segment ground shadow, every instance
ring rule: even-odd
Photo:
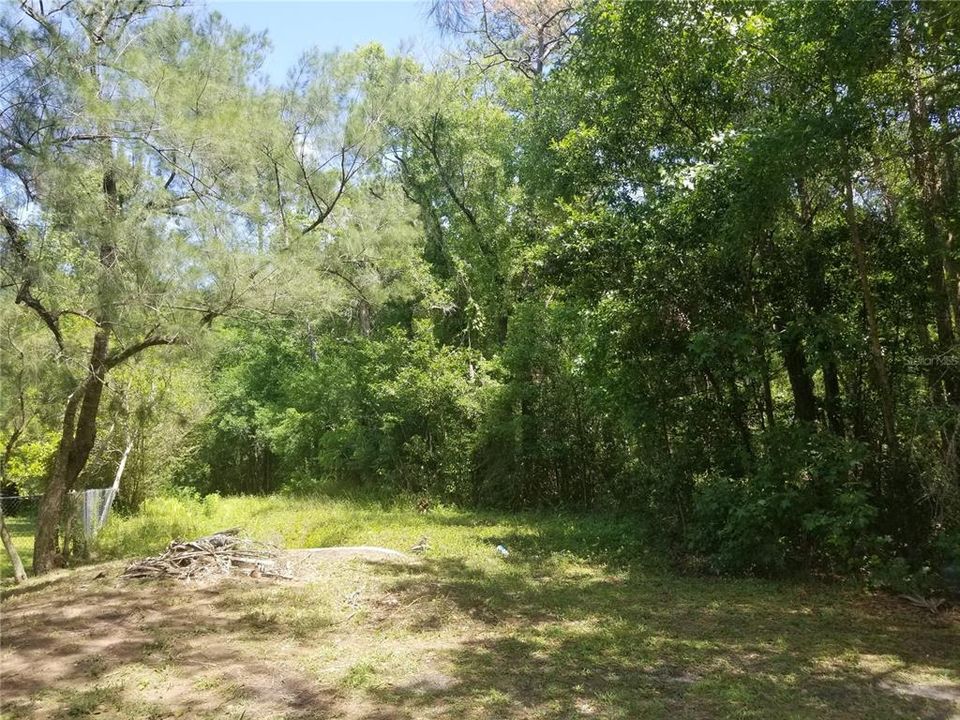
[[[378,701],[414,719],[439,702],[462,708],[467,717],[529,718],[609,717],[758,718],[950,718],[960,711],[960,688],[946,680],[921,684],[901,679],[913,672],[956,674],[960,671],[960,635],[955,624],[938,622],[880,599],[861,597],[829,588],[717,579],[686,579],[639,569],[613,573],[558,574],[549,557],[538,552],[532,560],[514,560],[514,572],[487,572],[456,559],[429,560],[418,566],[394,565],[383,569],[395,575],[392,590],[404,597],[441,596],[484,625],[483,635],[449,652],[452,680],[439,690],[389,686],[376,691]]]
[[[506,533],[510,556],[433,557],[401,562],[347,561],[316,579],[287,583],[242,578],[209,584],[118,581],[122,563],[66,571],[9,592],[3,606],[4,718],[76,717],[307,718],[559,720],[563,718],[808,718],[817,720],[915,718],[946,719],[960,713],[960,625],[956,617],[939,619],[891,600],[826,586],[712,578],[684,578],[638,562],[587,562],[589,529]],[[148,679],[152,690],[131,695],[129,688]],[[480,524],[476,533],[489,546],[491,527]],[[569,550],[563,545],[577,540],[587,549]]]
[[[92,570],[67,574],[23,588],[4,604],[3,652],[4,665],[2,714],[4,718],[145,717],[240,717],[232,709],[254,706],[256,716],[271,715],[292,719],[322,717],[331,713],[334,701],[306,676],[292,671],[278,675],[275,668],[244,647],[245,628],[241,610],[230,608],[224,601],[222,587],[187,586],[177,582],[132,582],[117,580],[117,568],[106,578],[92,579]],[[155,696],[133,698],[124,690],[146,677],[158,683]]]

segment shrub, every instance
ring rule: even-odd
[[[706,557],[716,571],[776,574],[809,567],[828,572],[850,572],[868,554],[873,545],[872,531],[877,513],[857,475],[858,449],[832,437],[800,426],[767,432],[756,471],[750,477],[732,478],[708,474],[696,478],[694,493],[694,524],[690,548]]]

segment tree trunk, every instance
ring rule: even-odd
[[[40,502],[34,548],[34,572],[38,575],[53,569],[58,564],[58,531],[65,496],[73,487],[88,458],[96,440],[96,424],[106,371],[105,363],[108,349],[108,336],[106,330],[101,330],[95,335],[88,375],[68,399],[64,413],[60,439],[55,458],[48,476],[47,486]]]
[[[106,375],[111,329],[111,294],[107,275],[99,280],[98,292],[99,306],[96,317],[97,331],[94,338],[86,377],[68,399],[64,412],[60,439],[55,459],[48,476],[47,486],[40,503],[34,549],[34,572],[39,575],[52,569],[58,563],[58,530],[66,494],[72,489],[85,465],[96,440],[97,419]],[[109,273],[116,265],[115,222],[120,210],[120,201],[111,148],[107,145],[102,148],[104,167],[102,189],[105,201],[104,221],[100,230],[99,251],[100,272]]]
[[[880,340],[875,303],[870,285],[866,254],[856,216],[853,191],[852,171],[848,170],[844,182],[846,201],[846,218],[853,248],[867,322],[873,375],[881,405],[885,439],[890,449],[896,451],[898,447],[895,425],[894,402]]]
[[[747,456],[751,461],[755,459],[752,442],[752,438],[748,423],[745,418],[743,403],[736,386],[735,381],[730,380],[731,399],[728,401],[721,385],[712,370],[704,363],[702,369],[709,384],[713,389],[721,408],[725,411],[741,440],[743,448]]]
[[[947,248],[950,241],[947,218],[948,201],[943,196],[943,184],[938,176],[936,164],[930,138],[931,128],[925,97],[918,79],[911,78],[915,86],[908,102],[909,120],[908,124],[913,178],[918,187],[921,206],[921,230],[925,245],[927,275],[935,325],[937,330],[937,348],[942,358],[947,358],[954,350],[955,333],[953,324],[951,295],[948,283],[949,268]],[[951,404],[960,404],[960,377],[952,365],[943,365],[941,372],[946,395]]]
[[[946,230],[945,266],[947,278],[947,292],[950,302],[956,334],[960,334],[960,255],[957,254],[960,241],[960,189],[957,182],[956,171],[956,155],[953,142],[949,140],[942,140],[940,145],[943,157],[941,179],[941,194],[944,200],[944,222]],[[942,102],[938,112],[940,118],[949,118],[949,108],[946,102]]]
[[[776,328],[781,338],[781,349],[794,400],[795,414],[798,420],[806,422],[815,422],[817,418],[817,408],[818,404],[808,366],[806,355],[797,332],[781,319],[777,319]]]
[[[823,256],[814,231],[817,209],[804,180],[800,177],[796,183],[799,205],[797,220],[803,244],[803,259],[805,271],[805,280],[804,287],[807,303],[812,310],[814,317],[823,319],[827,316],[831,292],[826,276]],[[821,342],[818,347],[824,386],[824,398],[822,404],[827,426],[834,434],[842,436],[845,430],[842,414],[840,379],[832,339],[827,348],[823,347]]]
[[[10,459],[27,423],[27,418],[25,408],[25,396],[23,380],[23,352],[20,353],[21,368],[17,378],[19,413],[7,439],[0,461],[0,489],[8,485],[7,469]],[[0,504],[0,537],[11,562],[15,582],[18,584],[26,580],[27,576],[20,557],[6,526],[2,506]]]
[[[752,273],[748,280],[749,284],[754,327],[752,335],[754,344],[754,350],[759,360],[761,376],[761,392],[763,415],[766,420],[767,426],[771,428],[775,426],[775,415],[771,384],[771,374],[769,360],[763,337],[759,330],[763,323],[760,312],[756,294],[753,288]]]
[[[15,582],[18,584],[26,580],[27,576],[19,554],[13,542],[6,525],[2,507],[0,507],[0,537],[11,562]]]
[[[120,459],[113,483],[99,519],[98,527],[102,527],[106,521],[111,507],[119,491],[120,484],[127,462],[129,456],[134,446],[134,439],[129,439]]]
[[[763,413],[769,428],[775,427],[776,422],[772,392],[770,367],[765,348],[758,341],[758,346],[757,351],[760,357],[761,367],[761,384]]]
[[[365,300],[361,299],[358,306],[358,316],[361,334],[366,338],[370,337],[372,331],[371,308],[369,303]]]
[[[843,436],[845,432],[841,403],[841,393],[838,366],[832,358],[823,363],[822,368],[824,383],[824,408],[828,424],[833,433],[839,436]]]

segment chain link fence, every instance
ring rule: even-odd
[[[82,521],[83,536],[88,539],[93,537],[105,523],[117,492],[113,487],[82,490],[71,492],[72,498],[78,510],[79,516]]]
[[[35,516],[37,513],[41,496],[37,495],[0,495],[0,507],[4,516],[9,517],[26,517]]]
[[[82,536],[87,539],[92,538],[105,523],[117,493],[116,488],[110,487],[71,491],[68,495],[66,503],[67,511],[71,516],[70,520],[82,527]],[[0,506],[5,517],[16,518],[35,518],[37,514],[41,495],[0,495]]]

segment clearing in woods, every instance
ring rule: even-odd
[[[2,718],[408,718],[817,718],[960,718],[960,619],[955,611],[937,616],[889,597],[821,585],[677,576],[630,543],[629,522],[569,517],[480,515],[440,509],[426,514],[325,500],[221,499],[192,508],[190,500],[155,503],[140,516],[111,523],[98,543],[101,557],[157,552],[172,535],[190,536],[242,524],[256,536],[295,546],[370,544],[407,550],[426,535],[430,546],[423,555],[400,559],[351,554],[301,560],[298,580],[230,578],[194,582],[121,580],[122,560],[61,571],[6,590],[2,608]],[[494,551],[499,542],[511,549],[507,559]]]

